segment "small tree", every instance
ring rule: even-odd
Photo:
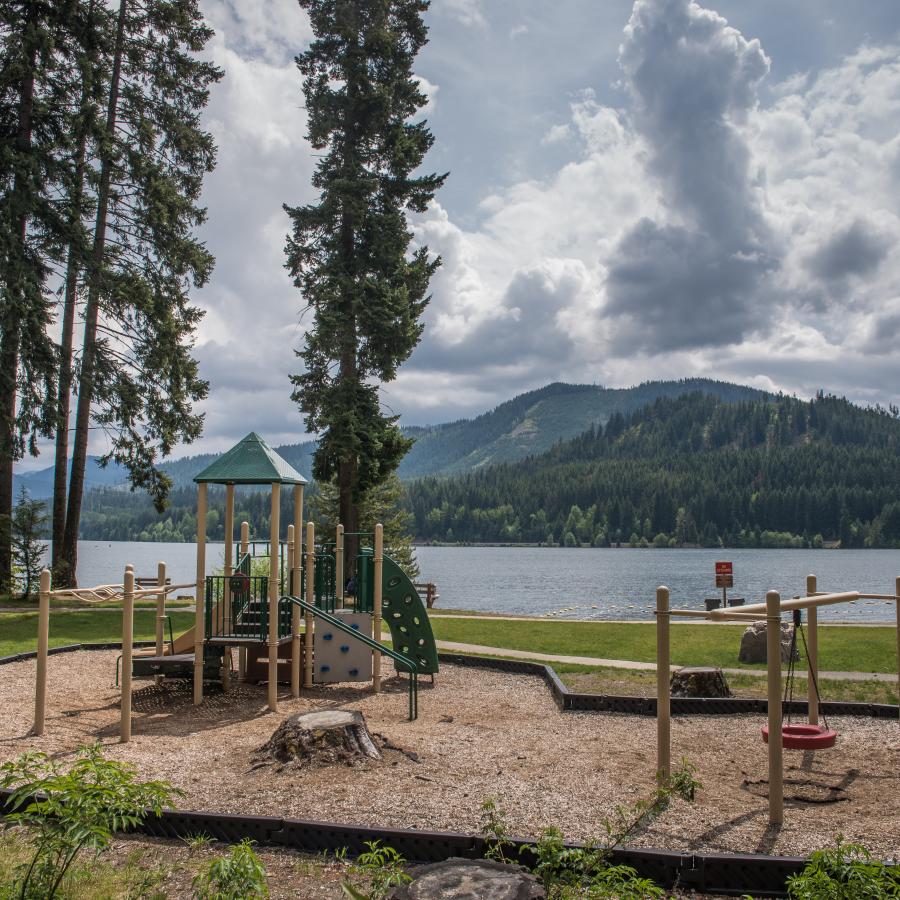
[[[360,504],[359,513],[359,529],[364,532],[372,532],[377,523],[383,524],[385,550],[401,567],[410,579],[416,579],[420,574],[410,531],[411,516],[404,504],[405,490],[398,476],[394,473],[382,484],[366,492]],[[310,498],[310,510],[319,530],[332,533],[339,520],[339,491],[336,485],[319,483],[319,493]],[[349,560],[345,568],[348,575],[353,570]]]
[[[11,519],[11,544],[13,553],[14,571],[21,589],[21,600],[27,600],[33,592],[34,587],[38,584],[48,545],[41,542],[48,520],[45,502],[29,499],[24,486],[21,491]]]
[[[103,758],[100,744],[80,749],[73,765],[67,772],[44,753],[30,751],[0,767],[0,788],[12,789],[4,819],[6,825],[18,825],[27,829],[33,845],[33,858],[17,873],[13,896],[48,900],[59,895],[61,885],[73,862],[83,849],[98,854],[108,847],[114,832],[134,827],[150,813],[158,815],[180,792],[164,781],[139,782],[136,778],[137,770],[129,764]]]

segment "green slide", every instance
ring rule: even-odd
[[[413,584],[405,573],[393,559],[385,554],[383,562],[382,617],[390,629],[393,648],[416,661],[419,674],[436,674],[439,669],[437,650],[427,612]]]

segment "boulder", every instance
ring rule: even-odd
[[[733,696],[721,669],[712,667],[682,667],[672,674],[670,684],[670,692],[672,697],[684,697],[725,698]]]
[[[766,620],[751,623],[742,636],[738,660],[743,663],[765,663],[767,659],[767,625]],[[781,658],[783,663],[789,663],[793,631],[793,625],[782,621],[781,626]],[[799,660],[799,651],[795,646],[794,659]]]
[[[507,864],[492,860],[472,860],[460,858],[451,858],[444,861],[418,867],[410,871],[413,879],[409,884],[397,888],[389,895],[392,900],[546,900],[546,892],[538,880],[521,866]]]

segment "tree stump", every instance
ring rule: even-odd
[[[670,687],[671,696],[678,697],[702,697],[725,698],[733,696],[721,668],[705,667],[684,667],[675,671],[671,676]]]
[[[459,858],[451,858],[444,861],[419,867],[411,871],[413,882],[395,889],[390,896],[393,900],[472,900],[545,900],[546,893],[539,881],[522,867],[491,860],[471,860]]]
[[[372,760],[381,759],[381,753],[369,735],[363,715],[359,711],[341,710],[327,710],[293,715],[283,721],[265,744],[256,751],[255,757],[256,767],[270,763],[279,763],[299,767],[317,767],[341,764],[353,766]]]

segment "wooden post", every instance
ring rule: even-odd
[[[164,652],[164,627],[166,616],[165,611],[166,595],[165,591],[166,577],[166,563],[161,560],[158,564],[157,583],[160,590],[157,595],[156,618],[155,651],[157,656],[162,656]]]
[[[769,591],[766,595],[767,619],[768,726],[769,730],[768,743],[769,817],[770,824],[781,824],[783,820],[783,756],[782,733],[781,682],[781,629],[780,594],[776,591]]]
[[[135,581],[133,568],[126,568],[124,575],[123,610],[122,641],[122,655],[120,742],[125,743],[130,741],[132,729],[131,717],[132,697],[132,666],[133,644],[134,604],[134,587]]]
[[[344,609],[344,525],[338,524],[336,528],[335,563],[336,597],[336,606],[340,609]]]
[[[670,705],[670,637],[669,590],[666,586],[659,586],[656,592],[657,659],[656,663],[657,679],[657,776],[668,778],[671,772]]]
[[[49,631],[49,614],[51,579],[50,569],[45,568],[41,571],[39,589],[39,606],[38,629],[36,684],[35,699],[35,716],[33,732],[36,737],[44,733],[45,721]]]
[[[807,686],[808,708],[808,723],[812,725],[818,725],[819,719],[819,699],[816,687],[818,683],[818,640],[817,607],[811,605],[807,610],[807,651],[808,671]],[[806,580],[806,596],[811,596],[815,594],[817,589],[817,577],[811,573]]]
[[[278,614],[280,547],[279,543],[280,533],[280,482],[272,482],[271,491],[270,533],[269,558],[270,562],[269,577],[269,623],[268,646],[268,707],[273,712],[277,712],[278,672]]]
[[[315,601],[314,576],[315,558],[315,527],[313,521],[308,521],[306,528],[306,560],[305,599],[307,603],[314,605]],[[305,631],[304,636],[305,655],[304,678],[304,687],[310,689],[313,685],[313,615],[306,611],[304,618]]]
[[[294,523],[293,527],[294,543],[294,549],[292,575],[292,595],[299,596],[301,592],[302,566],[302,545],[303,527],[302,523],[303,507],[303,485],[295,485],[293,494],[294,510]],[[292,603],[291,616],[292,640],[292,664],[291,681],[292,697],[299,697],[301,685],[301,671],[300,608]]]
[[[240,528],[240,557],[243,558],[249,551],[249,523],[242,520]],[[240,680],[244,681],[246,677],[247,657],[246,646],[240,645],[238,651],[238,671]]]
[[[205,629],[205,558],[207,495],[207,484],[203,482],[198,485],[197,530],[197,547],[196,570],[194,648],[195,653],[193,691],[193,701],[196,706],[203,702],[203,680]]]
[[[382,582],[383,560],[383,524],[376,524],[375,528],[374,551],[374,573],[373,624],[373,639],[381,643],[382,617]],[[376,694],[381,691],[381,654],[373,650],[373,689]]]

